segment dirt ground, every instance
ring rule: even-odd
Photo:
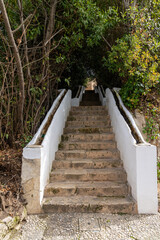
[[[21,175],[22,153],[22,149],[6,149],[8,150],[0,151],[0,220],[9,215],[12,216],[21,215],[21,211],[23,210],[23,204],[25,204],[25,202],[23,198],[23,193],[21,185]]]

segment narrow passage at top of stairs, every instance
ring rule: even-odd
[[[101,106],[101,101],[100,103],[99,98],[98,94],[97,94],[92,90],[88,90],[88,92],[87,90],[83,96],[82,102],[81,102],[80,106]]]

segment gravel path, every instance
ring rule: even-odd
[[[123,215],[101,214],[62,214],[40,215],[28,216],[26,223],[23,224],[21,229],[12,234],[9,238],[3,240],[6,240],[10,239],[15,240],[93,240],[130,240],[134,239],[139,240],[141,239],[146,240],[160,240],[160,213],[156,215]]]

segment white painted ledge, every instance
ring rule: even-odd
[[[139,138],[140,142],[146,145],[151,145],[151,144],[145,141],[141,133],[134,120],[134,119],[131,114],[126,107],[125,107],[119,94],[120,88],[116,89],[118,88],[113,88],[113,90],[114,90],[117,97],[119,101],[121,107],[130,121]]]
[[[79,89],[77,94],[76,97],[71,100],[71,106],[73,106],[77,107],[81,104],[80,103],[82,100],[83,95],[85,91],[85,87],[83,86],[79,86]]]
[[[115,101],[113,95],[109,89],[106,90],[107,105],[116,139],[118,148],[120,152],[121,158],[123,161],[125,169],[127,173],[127,178],[128,182],[131,187],[131,192],[134,199],[136,200],[139,214],[158,214],[158,208],[157,185],[157,151],[155,146],[148,144],[144,141],[140,144],[136,144],[136,140],[132,137],[131,131],[128,125],[119,111]],[[126,112],[127,115],[130,114],[130,119],[134,125],[136,125],[133,118],[132,118],[131,114]]]
[[[53,103],[53,104],[47,114],[40,126],[37,132],[32,139],[23,150],[23,154],[25,154],[26,150],[26,148],[30,147],[31,145],[35,145],[36,142],[40,135],[42,131],[42,130],[47,122],[49,117],[53,111],[56,106],[63,95],[65,91],[65,89],[61,90],[60,89],[60,93],[56,99]]]

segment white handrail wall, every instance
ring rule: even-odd
[[[40,192],[41,190],[40,197],[40,202],[42,202],[43,197],[44,189],[49,179],[49,175],[51,170],[53,161],[55,158],[55,154],[58,149],[58,146],[61,140],[61,135],[63,134],[63,130],[65,126],[65,123],[69,114],[69,113],[71,106],[71,91],[69,90],[67,94],[65,96],[62,102],[56,112],[46,134],[42,143],[43,147],[41,153],[41,169],[40,188]]]
[[[102,105],[102,106],[106,106],[106,97],[104,97],[101,91],[101,88],[98,86],[96,90],[96,91],[99,95],[99,99]]]
[[[63,90],[54,102],[51,108],[47,114],[39,129],[31,141],[23,150],[22,175],[22,184],[24,192],[24,196],[28,203],[27,206],[28,213],[32,214],[33,213],[42,213],[42,208],[41,208],[44,191],[44,189],[49,179],[50,172],[55,155],[55,153],[58,149],[58,146],[61,140],[61,136],[71,107],[71,92],[72,91],[68,90],[54,115],[50,125],[45,135],[41,145],[35,145],[35,144],[40,136],[42,131],[50,116],[60,100],[63,95],[65,90]]]
[[[112,93],[108,88],[106,91],[107,105],[116,139],[118,148],[120,152],[121,158],[123,160],[125,171],[126,169],[128,182],[131,187],[131,192],[134,199],[136,200],[138,209],[138,213],[143,214],[156,214],[158,211],[157,185],[157,154],[156,147],[150,144],[147,144],[144,140],[144,142],[140,144],[136,144],[136,142],[131,133],[131,131],[128,125],[119,111]],[[129,117],[132,118],[132,116]]]

